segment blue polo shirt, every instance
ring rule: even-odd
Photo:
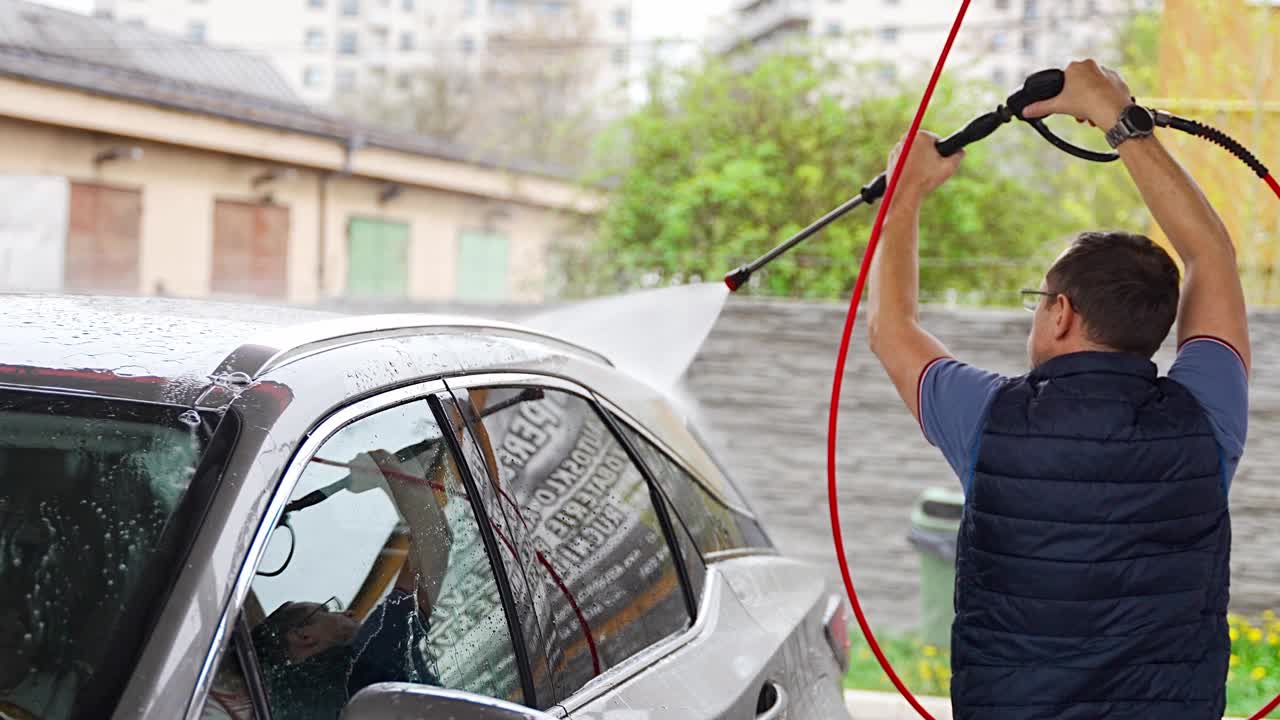
[[[967,492],[972,481],[973,461],[990,402],[1009,378],[945,357],[934,360],[922,372],[917,386],[922,429],[928,442],[940,449]],[[1228,491],[1244,449],[1248,422],[1248,377],[1242,358],[1230,344],[1213,337],[1197,337],[1186,341],[1180,348],[1167,376],[1187,388],[1205,410],[1222,454],[1224,492]]]

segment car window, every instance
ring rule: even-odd
[[[234,638],[225,651],[214,678],[200,716],[201,720],[256,720],[259,716],[255,713],[251,692],[237,652]]]
[[[349,697],[370,684],[393,681],[442,686],[523,703],[523,688],[504,607],[480,528],[452,453],[428,404],[414,401],[351,423],[327,440],[307,463],[280,527],[274,532],[252,588],[267,615],[251,632],[274,720],[337,718]]]
[[[656,512],[649,484],[594,406],[578,396],[552,389],[493,387],[467,391],[473,408],[482,417],[474,427],[482,445],[488,446],[501,485],[517,508],[520,530],[533,539],[536,557],[526,558],[525,571],[544,589],[545,613],[550,619],[550,661],[561,700],[606,670],[690,625],[690,618],[671,550]]]
[[[133,668],[142,639],[148,635],[157,600],[180,566],[179,554],[189,537],[203,483],[197,467],[204,450],[201,416],[188,408],[0,389],[0,715],[52,719],[109,714]]]
[[[651,472],[666,496],[675,507],[677,514],[694,539],[703,556],[751,547],[769,547],[770,543],[754,519],[730,507],[709,491],[681,466],[639,432],[618,418],[617,423]]]

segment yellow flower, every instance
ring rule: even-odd
[[[1229,631],[1229,638],[1233,643],[1239,640],[1239,632],[1236,628],[1232,627]]]
[[[934,657],[938,655],[938,650],[935,646],[931,645],[925,645],[923,648],[923,654],[927,657]]]
[[[1264,678],[1267,674],[1266,668],[1259,666],[1255,666],[1249,675],[1255,680],[1260,680]]]
[[[1277,616],[1275,612],[1271,610],[1267,610],[1263,612],[1262,616],[1267,622],[1272,622],[1277,620]]]
[[[1262,631],[1258,629],[1254,628],[1249,628],[1248,633],[1248,638],[1250,642],[1255,644],[1260,642],[1262,638]]]
[[[1280,636],[1273,632],[1267,634],[1267,643],[1272,646],[1280,645]]]
[[[1229,667],[1236,667],[1240,662],[1240,658],[1238,655],[1232,654],[1229,660]]]
[[[933,674],[931,665],[925,661],[920,661],[918,664],[918,671],[922,678],[926,680],[931,680]]]

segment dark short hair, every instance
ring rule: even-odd
[[[253,643],[261,659],[266,662],[286,663],[288,659],[288,645],[286,635],[288,631],[300,626],[312,610],[301,603],[285,602],[251,630]]]
[[[1064,255],[1053,264],[1046,277],[1047,290],[1065,295],[1082,318],[1090,341],[1112,350],[1135,353],[1150,358],[1165,340],[1175,320],[1179,298],[1180,271],[1168,253],[1146,236],[1120,232],[1086,232],[1079,236]]]

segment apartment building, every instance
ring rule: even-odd
[[[252,52],[270,59],[304,101],[318,105],[334,105],[340,98],[371,88],[392,93],[411,90],[416,70],[465,66],[491,75],[509,65],[516,50],[526,51],[517,63],[527,68],[550,57],[571,57],[577,68],[591,75],[582,84],[585,94],[596,95],[625,85],[631,69],[632,0],[95,0],[95,15],[132,25],[179,34],[191,41]]]
[[[713,47],[719,54],[745,56],[804,43],[818,43],[844,60],[879,63],[886,81],[927,71],[937,59],[958,6],[953,0],[735,0],[730,13],[719,19]],[[987,79],[1002,87],[1012,87],[1030,73],[1048,66],[1060,66],[1072,58],[1104,54],[1127,17],[1136,11],[1156,9],[1159,0],[973,0],[967,13],[963,34],[958,40],[948,65],[953,71]]]

